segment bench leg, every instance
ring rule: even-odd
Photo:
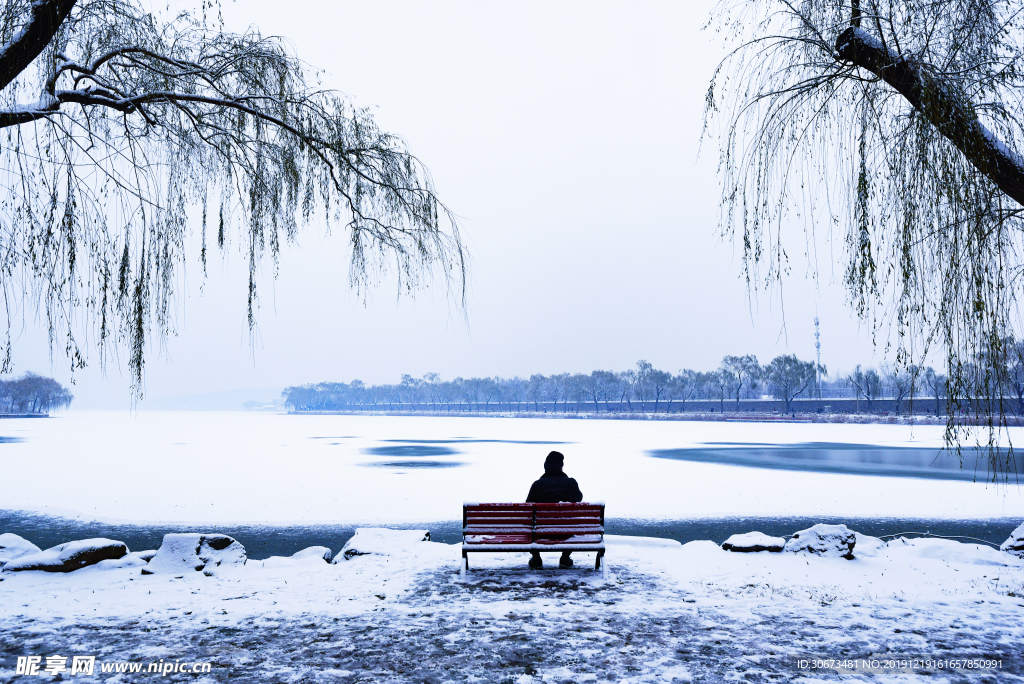
[[[595,565],[595,571],[599,570],[601,566],[602,557],[604,552],[602,551],[598,551],[597,553]]]
[[[460,579],[465,580],[468,567],[468,555],[464,551],[460,567]]]

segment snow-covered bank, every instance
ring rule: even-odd
[[[647,452],[711,444],[851,443],[940,448],[943,428],[931,426],[607,421],[355,416],[306,416],[239,413],[138,412],[69,412],[43,421],[4,421],[4,434],[24,441],[0,445],[0,465],[9,484],[0,493],[0,508],[104,520],[221,523],[410,523],[459,519],[462,500],[522,501],[548,450],[556,447],[566,455],[566,471],[578,479],[587,499],[607,501],[609,517],[655,520],[753,516],[826,516],[966,519],[1024,517],[1024,494],[1020,488],[967,482],[776,470],[651,458]],[[1014,430],[1019,444],[1024,431]]]
[[[609,578],[588,569],[585,556],[569,571],[554,569],[556,554],[546,559],[549,570],[528,571],[524,555],[498,554],[475,560],[465,583],[458,580],[459,546],[420,542],[331,564],[316,556],[253,561],[227,572],[142,575],[138,566],[114,569],[86,568],[63,575],[36,571],[0,574],[1,681],[20,681],[14,671],[17,655],[97,655],[99,661],[209,661],[213,673],[187,681],[295,681],[308,677],[345,682],[556,682],[791,681],[805,675],[834,680],[834,674],[798,671],[795,660],[806,657],[847,658],[880,655],[935,658],[1002,657],[1004,668],[994,673],[939,673],[949,681],[1024,681],[1024,561],[988,548],[942,540],[898,540],[885,545],[860,543],[851,560],[786,553],[730,553],[709,542],[677,543],[665,540],[610,536],[608,542]],[[871,681],[920,681],[912,677]]]

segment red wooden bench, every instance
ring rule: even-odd
[[[462,562],[460,573],[463,577],[468,569],[468,554],[478,552],[538,552],[571,551],[596,552],[595,571],[603,567],[602,559],[605,552],[604,535],[604,515],[605,507],[603,503],[464,503],[463,508],[463,527]]]

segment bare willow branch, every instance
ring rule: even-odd
[[[276,266],[280,245],[296,236],[299,225],[322,221],[343,223],[350,241],[349,280],[360,291],[388,272],[395,276],[402,292],[412,292],[435,272],[460,299],[464,296],[466,256],[454,217],[436,196],[429,173],[397,136],[379,130],[367,110],[354,108],[339,94],[317,88],[306,67],[277,40],[254,33],[228,34],[205,18],[212,5],[202,4],[202,18],[185,13],[163,22],[130,0],[8,0],[0,18],[0,117],[0,135],[7,135],[0,152],[0,274],[6,302],[41,308],[53,341],[63,336],[73,367],[85,364],[85,350],[97,346],[102,363],[116,349],[126,346],[136,391],[141,393],[145,349],[172,329],[175,294],[192,228],[188,216],[202,216],[200,262],[205,271],[207,217],[214,215],[217,247],[224,248],[233,230],[241,230],[249,268],[248,318],[252,327],[258,305],[257,274],[266,257]]]

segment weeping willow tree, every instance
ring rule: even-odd
[[[0,277],[7,316],[7,337],[1,371],[11,370],[11,326],[19,311],[37,310],[49,329],[51,347],[62,344],[74,369],[84,365],[89,349],[98,349],[101,363],[125,348],[135,390],[140,393],[147,347],[172,329],[176,288],[183,274],[189,242],[199,242],[197,266],[205,272],[209,247],[225,248],[235,234],[249,264],[248,317],[251,328],[257,308],[257,272],[268,260],[276,276],[279,248],[312,220],[343,226],[351,247],[350,284],[360,291],[388,273],[405,293],[425,284],[424,277],[439,275],[454,293],[464,293],[465,252],[453,217],[436,196],[428,172],[397,136],[379,130],[366,109],[357,109],[337,93],[319,88],[314,74],[276,38],[224,32],[217,4],[204,1],[194,10],[163,20],[133,0],[5,0],[0,8]]]
[[[1024,10],[1019,3],[990,0],[759,0],[720,3],[713,23],[734,47],[715,73],[707,97],[707,134],[720,138],[720,172],[723,185],[721,228],[741,245],[744,269],[750,286],[778,284],[789,268],[787,226],[803,224],[810,248],[824,238],[845,244],[844,280],[853,310],[891,341],[899,367],[920,368],[919,358],[940,350],[948,366],[947,442],[961,456],[960,446],[974,440],[987,447],[991,479],[1014,471],[1013,453],[996,448],[1001,431],[1019,423],[1006,394],[1011,340],[1019,323],[1017,294],[1021,284],[1024,190],[1024,163],[1020,155],[1024,123]]]

